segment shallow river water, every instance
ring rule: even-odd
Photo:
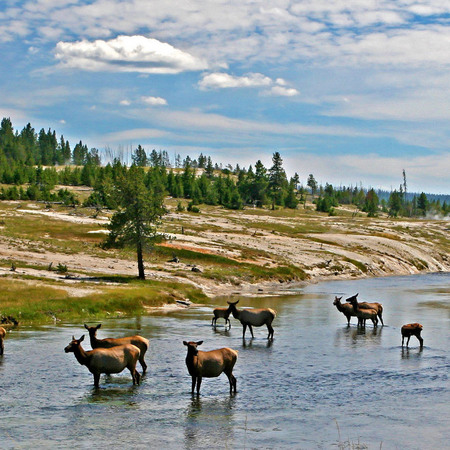
[[[5,354],[0,360],[0,448],[100,448],[164,448],[168,449],[227,448],[305,448],[348,448],[353,443],[369,449],[449,449],[450,435],[449,336],[450,274],[429,275],[332,282],[310,285],[298,291],[298,295],[282,298],[240,299],[240,307],[271,307],[277,310],[274,342],[268,346],[266,328],[254,328],[255,339],[242,339],[242,327],[233,317],[231,331],[225,331],[222,323],[215,331],[211,326],[212,308],[226,301],[139,318],[104,321],[98,337],[116,337],[139,333],[149,338],[152,344],[146,358],[150,369],[139,386],[133,387],[129,372],[101,378],[100,389],[94,390],[92,375],[63,349],[74,335],[78,338],[86,332],[81,324],[68,324],[36,329],[11,330],[5,342]],[[191,382],[184,361],[186,353],[182,340],[204,340],[203,351],[226,346],[240,351],[234,373],[237,379],[238,393],[231,397],[225,375],[215,379],[203,379],[200,397],[190,394]],[[355,317],[349,329],[344,317],[332,304],[335,295],[348,297],[358,292],[360,300],[383,302],[385,327],[357,329]],[[412,336],[409,350],[401,348],[400,326],[411,321],[423,324],[424,349],[420,351],[417,339]],[[90,349],[87,334],[85,348]]]

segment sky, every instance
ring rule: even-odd
[[[90,148],[109,149],[111,154],[142,145],[146,151],[165,150],[171,155],[198,157],[200,153],[211,156],[213,162],[247,167],[260,160],[270,168],[274,151],[280,152],[289,177],[297,172],[304,185],[310,173],[322,184],[398,189],[406,172],[408,191],[450,194],[450,0],[265,0],[0,0],[0,117],[10,117],[16,130],[21,130],[29,121],[36,130],[51,128],[74,144],[80,140]]]

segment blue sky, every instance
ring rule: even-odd
[[[425,0],[271,0],[201,0],[2,0],[0,7],[0,117],[10,117],[16,130],[30,122],[36,129],[51,127],[73,144],[81,139],[88,147],[107,148],[119,153],[143,145],[146,150],[156,149],[196,157],[200,152],[211,156],[214,162],[247,166],[260,159],[269,168],[273,152],[281,152],[288,175],[298,172],[303,183],[312,172],[319,182],[390,189],[399,187],[405,168],[409,190],[450,194],[450,1]]]

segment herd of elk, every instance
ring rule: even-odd
[[[130,372],[134,384],[139,384],[141,376],[136,369],[137,361],[141,364],[144,374],[147,369],[144,357],[149,347],[149,340],[138,335],[126,337],[98,339],[96,334],[101,325],[91,326],[83,325],[89,333],[92,350],[88,351],[84,350],[81,344],[84,339],[84,335],[77,340],[73,336],[71,342],[65,348],[66,353],[72,352],[80,364],[86,366],[93,375],[95,388],[99,386],[100,375],[120,373],[127,367]],[[196,390],[199,395],[202,378],[218,377],[224,372],[228,378],[230,387],[230,394],[235,393],[237,382],[232,372],[238,356],[238,352],[230,348],[224,348],[208,351],[201,351],[197,348],[204,341],[182,341],[187,348],[186,364],[188,371],[192,378],[192,393]],[[215,308],[211,325],[215,326],[218,318],[225,318],[225,328],[228,324],[231,329],[230,314],[243,325],[243,340],[248,326],[253,339],[254,335],[252,327],[266,325],[268,330],[268,340],[273,339],[274,332],[272,322],[276,316],[276,312],[270,308],[254,309],[238,309],[236,306],[239,300],[234,302],[228,301],[228,308]],[[342,297],[336,297],[333,303],[339,311],[345,315],[349,327],[351,316],[358,317],[358,326],[364,326],[367,319],[371,319],[375,328],[378,323],[378,317],[384,326],[382,315],[384,309],[380,303],[357,302],[357,294],[348,298],[345,303],[341,303]],[[401,326],[402,348],[407,337],[406,347],[408,347],[411,336],[416,336],[420,343],[420,349],[424,348],[421,333],[423,326],[417,322]],[[0,326],[0,356],[4,353],[4,339],[7,331]]]

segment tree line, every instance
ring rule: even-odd
[[[394,217],[400,216],[419,217],[429,214],[449,215],[450,205],[445,201],[429,200],[426,194],[414,195],[407,193],[406,174],[400,188],[390,192],[388,198],[380,191],[354,186],[343,186],[335,187],[328,183],[319,185],[312,173],[308,177],[304,186],[297,172],[289,179],[283,167],[283,161],[279,152],[274,152],[271,166],[267,169],[260,160],[247,168],[243,167],[213,163],[211,157],[200,154],[195,160],[188,156],[183,159],[178,154],[171,160],[167,151],[145,150],[140,144],[131,154],[131,168],[120,157],[113,157],[111,162],[103,165],[99,149],[89,148],[80,140],[72,149],[70,143],[61,135],[58,139],[55,131],[41,129],[38,133],[29,123],[20,131],[15,131],[10,118],[3,118],[0,125],[0,183],[9,186],[0,188],[0,199],[56,201],[71,205],[79,204],[77,197],[64,187],[55,192],[55,185],[74,186],[85,185],[93,188],[93,192],[84,204],[91,207],[116,209],[118,205],[116,188],[118,181],[128,176],[132,167],[140,168],[146,189],[176,198],[189,200],[187,209],[196,212],[201,204],[219,205],[232,209],[241,209],[245,206],[295,209],[299,205],[305,205],[308,197],[314,202],[317,210],[333,215],[338,205],[352,204],[372,217],[383,211]],[[184,209],[180,201],[178,209]]]

